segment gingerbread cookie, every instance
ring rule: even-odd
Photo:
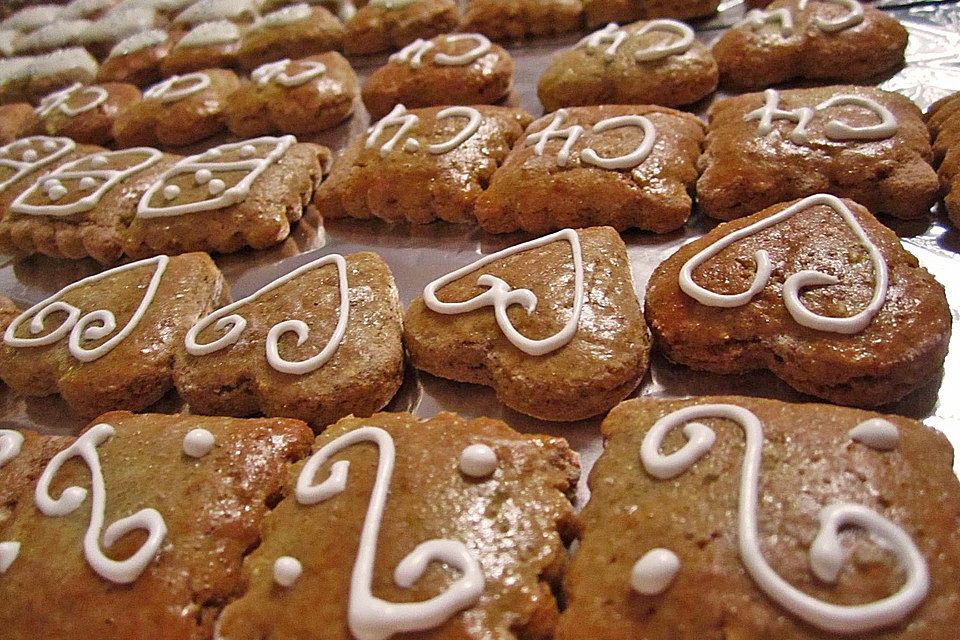
[[[590,474],[591,500],[581,515],[580,547],[564,580],[568,604],[554,636],[557,640],[661,638],[739,638],[801,640],[854,637],[864,640],[949,640],[960,623],[958,582],[960,578],[960,486],[951,469],[951,446],[942,434],[908,418],[830,406],[730,396],[674,400],[639,399],[625,402],[612,411],[601,426],[606,448]]]
[[[112,10],[104,16],[92,22],[81,37],[81,43],[99,59],[106,57],[115,45],[125,38],[139,33],[163,26],[163,23],[153,8],[148,6],[123,6]]]
[[[418,39],[390,57],[387,64],[373,72],[364,83],[362,95],[365,104],[372,117],[380,118],[386,115],[399,103],[409,108],[454,104],[492,104],[502,101],[509,93],[513,85],[514,63],[509,53],[480,34],[464,33],[438,36],[430,40]]]
[[[23,72],[26,78],[24,94],[28,101],[35,103],[45,96],[78,82],[85,85],[94,83],[98,70],[98,62],[82,47],[73,47],[55,51],[47,54],[30,58]]]
[[[500,421],[484,418],[469,420],[446,412],[425,420],[409,414],[381,414],[365,419],[346,417],[317,438],[314,454],[287,484],[284,498],[266,519],[262,543],[244,561],[245,590],[218,619],[215,635],[223,640],[253,640],[263,638],[385,638],[550,637],[559,610],[550,588],[559,581],[566,555],[563,545],[576,523],[569,497],[579,476],[579,460],[564,439],[519,434]],[[332,488],[331,472],[341,479]]]
[[[663,233],[681,227],[690,215],[692,204],[690,194],[697,176],[696,164],[704,134],[703,123],[693,115],[655,106],[607,106],[564,108],[531,123],[477,202],[476,217],[481,227],[492,233],[504,233],[519,230],[540,234],[567,226],[609,225],[621,230],[632,227]]]
[[[819,193],[796,202],[778,204],[752,216],[720,226],[698,240],[684,246],[655,270],[646,294],[646,317],[660,349],[673,361],[698,369],[731,374],[767,368],[795,389],[840,404],[870,407],[897,401],[935,377],[945,357],[950,335],[950,312],[942,286],[902,247],[897,236],[857,203]]]
[[[878,9],[863,5],[857,0],[776,0],[766,10],[756,9],[749,12],[743,22],[727,31],[712,48],[719,66],[721,86],[741,90],[760,89],[775,84],[797,79],[865,83],[902,65],[908,36],[907,32],[897,19]]]
[[[114,264],[122,256],[122,233],[135,215],[138,199],[166,168],[174,163],[176,159],[151,148],[131,148],[118,151],[100,150],[61,165],[37,179],[14,199],[6,216],[0,220],[0,249],[21,256],[39,253],[62,258],[79,259],[89,256],[103,264]]]
[[[611,22],[622,23],[632,22],[642,19],[649,20],[657,18],[666,18],[684,20],[709,16],[716,12],[720,4],[719,0],[582,0],[587,27],[594,28]]]
[[[954,224],[960,228],[960,181],[958,177],[960,173],[960,92],[945,97],[932,105],[927,114],[927,123],[933,138],[933,150],[935,166],[939,166],[938,173],[947,213]]]
[[[12,103],[10,104],[0,104],[0,144],[5,145],[29,134],[37,129],[39,121],[33,107],[27,103]]]
[[[202,23],[226,20],[242,25],[251,24],[258,14],[257,6],[255,0],[200,0],[190,4],[177,15],[173,21],[174,27],[192,27]]]
[[[225,20],[199,24],[177,40],[168,53],[159,63],[161,74],[165,76],[190,73],[207,69],[228,69],[237,65],[241,39],[241,29],[235,23]]]
[[[408,309],[404,321],[404,340],[413,365],[439,377],[494,387],[500,401],[515,410],[544,420],[563,421],[579,420],[605,412],[635,389],[647,368],[650,343],[635,292],[625,247],[614,228],[601,227],[577,230],[567,229],[499,251],[430,283]]]
[[[258,67],[251,75],[251,82],[243,85],[231,96],[225,107],[225,118],[227,126],[235,135],[243,137],[280,133],[290,133],[298,135],[314,133],[337,125],[353,113],[355,100],[359,92],[357,77],[347,60],[337,52],[327,52],[295,61],[285,59]]]
[[[374,253],[364,252],[345,256],[328,254],[293,270],[250,295],[208,315],[189,331],[177,357],[174,375],[177,389],[195,413],[242,416],[258,413],[300,418],[319,431],[346,415],[368,416],[384,407],[400,387],[403,375],[403,356],[401,314],[396,286],[388,265]],[[226,335],[220,327],[227,320],[233,323]]]
[[[18,57],[0,58],[0,104],[7,104],[19,102],[30,102],[34,99],[28,93],[30,77],[30,65],[34,58],[27,56],[16,56]]]
[[[223,113],[227,99],[240,85],[239,79],[232,71],[224,69],[207,69],[202,71],[168,78],[144,91],[143,100],[122,111],[114,122],[113,134],[119,146],[182,146],[194,143],[224,130]]]
[[[107,14],[113,8],[120,4],[119,0],[73,0],[64,6],[59,18],[83,19],[94,20]]]
[[[49,4],[26,6],[15,12],[0,23],[0,28],[26,32],[30,32],[57,21],[64,9],[63,5]]]
[[[697,184],[698,207],[710,217],[726,220],[748,215],[773,204],[823,191],[856,200],[875,213],[908,219],[926,216],[937,197],[937,177],[928,163],[931,158],[929,136],[918,108],[906,96],[869,87],[835,86],[747,94],[717,101],[708,112],[710,122],[705,151],[699,162],[702,173]]]
[[[49,24],[29,33],[24,34],[16,40],[15,54],[20,55],[32,55],[49,52],[66,47],[75,46],[82,44],[82,36],[91,24],[88,20],[77,19],[79,20],[64,20]]]
[[[299,3],[268,13],[259,18],[244,32],[238,55],[239,62],[244,69],[251,70],[263,64],[286,58],[295,59],[342,48],[345,31],[343,24],[329,11],[322,7]]]
[[[136,214],[124,233],[124,252],[132,257],[189,251],[232,252],[247,246],[258,249],[274,246],[288,237],[291,225],[302,217],[323,174],[328,169],[330,154],[326,148],[315,144],[297,143],[293,136],[263,137],[222,145],[182,159],[162,174],[141,197]]]
[[[309,453],[311,433],[301,421],[280,419],[247,420],[114,412],[105,414],[46,464],[36,485],[23,492],[4,533],[5,540],[16,547],[6,571],[0,577],[0,596],[6,604],[0,611],[0,624],[10,640],[42,637],[51,640],[85,637],[106,640],[137,637],[159,640],[204,640],[212,637],[214,623],[225,603],[242,589],[241,567],[244,556],[258,543],[267,511],[286,481],[291,464]]]
[[[455,0],[370,0],[369,4],[363,5],[346,24],[344,47],[347,54],[352,55],[370,54],[399,49],[418,39],[429,39],[436,35],[457,30],[460,18],[459,9]]]
[[[661,19],[634,23],[620,27],[613,23],[583,39],[576,46],[557,55],[539,79],[538,96],[547,113],[568,106],[614,104],[653,104],[674,107],[695,102],[711,94],[716,88],[718,80],[717,66],[710,51],[696,40],[693,29],[681,22]]]
[[[475,107],[432,107],[408,111],[399,104],[392,112],[351,143],[338,159],[332,173],[316,193],[315,204],[325,218],[353,217],[368,218],[376,217],[395,222],[427,223],[438,219],[457,223],[473,221],[475,203],[530,119],[529,114],[518,109],[480,105]]]
[[[517,40],[530,36],[540,36],[566,33],[580,30],[583,16],[583,6],[581,0],[469,0],[463,18],[462,30],[467,31],[475,31],[497,40]]]
[[[39,177],[53,170],[60,165],[77,159],[84,155],[101,149],[84,145],[78,146],[74,141],[63,137],[32,136],[19,139],[0,147],[0,219],[7,214],[10,203],[25,190],[31,187]]]
[[[114,46],[107,57],[100,66],[97,77],[99,82],[123,82],[143,86],[155,83],[161,79],[160,63],[169,53],[174,41],[167,32],[161,29],[154,29],[135,34],[123,39]]]
[[[47,134],[53,136],[63,135],[81,143],[105,145],[113,140],[113,124],[119,112],[140,101],[141,93],[134,85],[122,83],[107,83],[85,86],[75,84],[46,96],[41,100],[36,112],[40,120],[40,128]]]
[[[222,276],[208,255],[197,253],[173,257],[161,256],[120,266],[73,283],[47,299],[27,309],[6,328],[0,353],[0,378],[18,394],[40,397],[58,392],[77,414],[89,417],[110,409],[143,409],[158,400],[173,387],[172,372],[175,349],[193,324],[223,300],[226,286]]]

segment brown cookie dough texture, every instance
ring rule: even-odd
[[[349,63],[341,54],[332,51],[297,60],[284,59],[258,67],[251,75],[251,82],[243,85],[231,95],[225,106],[226,123],[231,132],[242,137],[284,133],[300,135],[314,133],[337,125],[353,113],[355,100],[359,92],[357,77]]]
[[[18,555],[0,579],[0,623],[8,640],[96,638],[107,640],[150,637],[159,640],[206,640],[212,637],[215,621],[225,602],[242,590],[241,564],[246,553],[259,542],[261,525],[272,501],[285,483],[290,465],[309,453],[312,432],[300,421],[283,419],[246,420],[115,412],[100,416],[76,445],[86,446],[61,465],[52,466],[48,497],[59,497],[68,486],[86,489],[85,499],[75,510],[58,517],[44,514],[33,499],[34,483],[24,489],[2,536],[21,543]],[[105,495],[103,527],[94,533],[98,552],[120,561],[139,551],[153,555],[139,573],[134,569],[131,581],[123,585],[95,572],[84,551],[84,538],[98,509],[91,504],[100,477]],[[110,524],[150,509],[163,521],[163,531],[156,545],[149,542],[143,523],[107,547],[101,539]],[[210,433],[214,443],[206,454],[196,458],[186,452],[185,437],[196,428]],[[79,455],[99,465],[100,473],[92,471]],[[7,473],[0,467],[0,480]]]
[[[703,238],[685,245],[653,272],[646,294],[646,318],[658,346],[669,359],[699,370],[731,374],[767,368],[797,390],[840,404],[869,407],[895,402],[939,375],[950,337],[950,313],[943,287],[902,247],[897,236],[876,220],[865,208],[849,200],[842,201],[885,261],[890,281],[879,310],[862,330],[847,333],[801,325],[785,306],[785,281],[806,269],[833,275],[839,283],[805,287],[800,294],[800,304],[815,315],[843,319],[865,312],[878,290],[875,269],[867,247],[861,244],[838,210],[826,203],[811,201],[787,218],[736,241],[706,260],[691,263],[693,282],[707,291],[728,295],[749,291],[756,274],[756,251],[767,251],[773,270],[767,282],[748,302],[728,308],[703,304],[680,288],[680,271],[699,252],[743,228],[776,215],[791,203],[778,204],[749,217],[719,226]]]
[[[104,83],[86,86],[77,84],[44,97],[40,103],[37,112],[40,118],[39,128],[43,133],[53,136],[66,136],[78,142],[88,144],[105,145],[113,140],[112,128],[119,112],[141,101],[141,93],[135,85],[123,83]]]
[[[159,64],[161,75],[168,76],[218,68],[227,69],[237,66],[242,34],[241,28],[227,19],[198,24],[177,40]]]
[[[690,215],[692,206],[691,194],[697,175],[696,163],[701,150],[705,126],[696,116],[666,108],[646,105],[626,106],[608,105],[565,109],[547,115],[531,123],[477,202],[476,217],[481,227],[488,232],[505,233],[520,230],[538,234],[566,227],[609,225],[621,231],[631,227],[662,233],[680,228]]]
[[[98,82],[123,82],[142,87],[157,83],[161,78],[160,63],[169,53],[176,39],[161,28],[132,35],[122,40],[113,47],[107,57],[100,66],[97,77]]]
[[[291,280],[288,275],[238,302],[239,306],[220,309],[202,320],[178,350],[174,374],[177,389],[195,413],[242,416],[254,414],[293,417],[307,421],[317,431],[347,415],[368,416],[384,407],[400,387],[403,375],[402,321],[397,289],[388,265],[377,254],[367,252],[345,255],[343,274],[349,287],[342,293],[338,281],[341,273],[337,255],[324,256],[302,266]],[[235,313],[247,321],[236,342],[203,355],[197,351],[221,338],[224,332],[215,328],[218,319]],[[272,340],[269,334],[282,323],[304,322],[309,330],[303,344],[297,344],[297,336],[291,329]],[[294,368],[324,353],[333,344],[331,356],[301,370]],[[280,362],[273,361],[267,356],[270,343],[276,347]],[[346,316],[340,315],[344,296],[348,299]],[[342,339],[336,337],[339,326],[345,327]]]
[[[621,27],[612,24],[580,41],[577,45],[556,55],[539,80],[538,95],[547,112],[570,106],[614,104],[655,104],[670,107],[693,103],[709,95],[716,89],[718,78],[717,65],[708,48],[696,41],[693,30],[688,26],[673,20],[638,21]]]
[[[710,217],[729,221],[777,203],[821,192],[855,200],[875,213],[910,219],[926,216],[937,197],[937,177],[929,164],[931,153],[928,134],[918,107],[906,96],[870,87],[835,86],[753,93],[717,101],[709,110],[709,127],[705,151],[699,162],[702,173],[697,183],[698,207]],[[874,102],[896,119],[895,132],[870,133],[870,128],[883,124],[882,114],[861,104],[864,99]],[[813,112],[803,127],[798,121],[806,109]],[[761,118],[765,111],[772,116],[767,132]]]
[[[583,7],[581,0],[469,0],[463,17],[462,30],[479,32],[495,40],[518,40],[530,36],[541,36],[567,33],[580,30],[582,25]]]
[[[22,256],[38,253],[60,258],[79,259],[90,256],[102,264],[114,264],[123,254],[123,231],[134,218],[140,197],[159,176],[179,158],[148,148],[133,148],[119,151],[95,150],[38,177],[13,200],[5,217],[0,220],[0,250]]]
[[[508,95],[513,85],[514,61],[507,51],[480,34],[454,34],[437,36],[429,41],[417,40],[390,58],[387,64],[373,72],[365,81],[362,94],[364,103],[373,118],[380,118],[386,115],[399,103],[411,108],[455,104],[473,105],[498,103]]]
[[[406,110],[399,104],[394,111],[352,142],[337,160],[329,177],[317,190],[315,204],[325,218],[380,218],[393,222],[429,223],[437,219],[459,223],[473,221],[476,201],[530,120],[530,115],[519,109],[480,105],[474,107],[430,108]],[[459,141],[466,134],[470,135],[449,149],[450,143]],[[475,118],[477,127],[470,127]]]
[[[584,10],[587,26],[593,28],[612,22],[623,23],[642,19],[667,18],[686,20],[710,15],[716,12],[719,5],[719,0],[583,0]]]
[[[37,103],[43,97],[57,90],[65,88],[75,83],[94,84],[98,69],[97,61],[82,47],[65,48],[44,55],[28,58],[26,64],[21,69],[21,73],[12,75],[14,84],[20,84],[23,98],[32,103]]]
[[[6,145],[19,138],[23,137],[36,130],[38,120],[33,106],[27,103],[0,104],[0,144]]]
[[[320,145],[298,142],[291,136],[258,138],[222,145],[182,159],[163,173],[141,198],[136,215],[123,233],[124,252],[131,257],[191,251],[230,253],[245,247],[261,249],[276,245],[289,237],[291,225],[303,216],[317,187],[329,165],[330,152]]]
[[[70,285],[27,311],[7,329],[0,352],[0,378],[17,393],[28,396],[43,396],[59,393],[77,414],[89,417],[108,410],[121,409],[140,410],[158,400],[173,387],[172,371],[175,351],[192,325],[219,304],[227,295],[222,275],[207,254],[196,253],[171,258],[161,257],[103,272]],[[33,333],[30,323],[36,318],[43,318],[40,332]],[[81,350],[67,347],[75,341]]]
[[[960,92],[945,97],[933,104],[927,114],[927,123],[933,138],[933,150],[935,165],[939,164],[938,174],[947,214],[954,225],[960,227]]]
[[[56,453],[70,445],[75,439],[69,436],[57,436],[41,435],[28,430],[18,430],[0,429],[0,450],[7,451],[6,455],[0,457],[0,542],[12,541],[6,531],[20,502],[29,503],[33,498],[33,488],[47,463]],[[4,305],[0,304],[0,315],[4,310]],[[5,574],[0,570],[0,578]]]
[[[617,232],[607,226],[557,233],[541,246],[530,246],[511,255],[508,248],[494,260],[437,289],[436,296],[441,303],[465,302],[485,293],[489,285],[478,284],[479,277],[487,274],[504,281],[511,290],[527,289],[536,296],[536,306],[530,313],[517,302],[507,307],[507,318],[514,329],[531,340],[545,340],[563,331],[576,315],[576,256],[566,233],[575,233],[579,239],[583,268],[583,301],[572,339],[545,353],[533,356],[507,337],[490,303],[469,312],[433,311],[420,296],[408,308],[404,323],[405,345],[415,367],[444,378],[493,387],[499,399],[512,409],[544,420],[569,421],[586,418],[608,410],[635,389],[647,368],[650,343],[635,292],[625,247]]]
[[[99,147],[90,145],[77,145],[74,141],[64,137],[54,137],[38,135],[19,139],[0,147],[0,220],[8,214],[10,205],[21,193],[29,188],[41,177],[67,163],[78,159],[87,154],[103,150]],[[0,250],[10,251],[10,247],[4,247]]]
[[[389,490],[376,540],[370,583],[359,585],[387,602],[420,603],[449,592],[461,574],[449,565],[434,561],[414,584],[402,588],[394,581],[394,570],[417,546],[431,539],[465,546],[464,552],[478,565],[484,579],[481,593],[434,624],[426,623],[420,630],[401,634],[410,640],[489,638],[550,638],[559,611],[550,587],[558,583],[567,558],[563,544],[576,524],[569,498],[579,475],[579,460],[564,439],[518,434],[502,422],[486,418],[466,419],[446,412],[425,420],[410,414],[381,414],[364,419],[350,417],[342,420],[318,437],[314,448],[335,447],[329,460],[349,467],[344,490],[312,505],[300,504],[293,490],[297,476],[290,475],[282,502],[265,518],[261,545],[244,560],[245,591],[223,611],[215,632],[223,640],[253,640],[263,638],[309,638],[332,640],[356,637],[348,626],[348,604],[361,530],[374,524],[365,518],[374,484]],[[470,476],[459,469],[464,449],[472,445],[486,446],[496,457],[488,474]],[[393,457],[370,441],[349,446],[347,440],[363,429],[379,431],[381,440],[392,441],[396,452],[394,469],[380,482],[374,481],[379,468]],[[283,555],[300,561],[304,571],[290,587],[283,587],[274,582],[274,563]],[[331,464],[323,464],[306,480],[318,485],[331,474]]]
[[[606,449],[590,473],[591,500],[581,515],[581,543],[564,581],[568,604],[554,636],[558,640],[633,640],[637,638],[748,638],[756,640],[822,640],[845,637],[867,640],[947,640],[956,636],[960,575],[960,486],[951,469],[951,446],[942,434],[908,418],[838,407],[731,396],[675,400],[636,399],[620,404],[602,423]],[[839,577],[834,583],[817,578],[811,568],[812,546],[821,530],[821,513],[840,502],[866,509],[904,532],[929,569],[929,588],[920,603],[890,624],[857,633],[835,633],[807,623],[791,613],[752,579],[740,551],[738,516],[748,507],[756,506],[755,527],[763,561],[781,581],[817,600],[847,607],[877,603],[903,588],[908,564],[899,562],[889,541],[852,524],[839,532]],[[641,457],[641,444],[662,442],[660,456],[691,446],[681,430],[695,422],[715,433],[715,442],[690,466],[669,480],[652,476]],[[743,412],[760,423],[759,496],[756,505],[744,505],[738,493],[745,464],[745,425],[724,416],[723,411]],[[635,564],[653,549],[665,549],[677,556],[679,568],[659,594],[645,595],[630,586]],[[892,450],[880,450],[852,438],[850,431],[867,421],[885,423],[900,435]],[[652,433],[655,423],[684,409],[687,413],[669,419],[677,425],[661,439]]]
[[[266,14],[243,33],[238,54],[240,66],[249,71],[263,64],[285,58],[295,59],[342,48],[345,34],[344,25],[325,7],[298,4]]]
[[[344,39],[344,49],[348,55],[370,54],[399,49],[419,38],[428,39],[439,34],[455,31],[461,18],[456,0],[372,0],[367,4],[359,8],[356,13],[346,24],[346,35]]]
[[[224,129],[223,112],[229,96],[241,85],[235,73],[229,70],[213,68],[180,76],[173,76],[145,90],[143,100],[122,111],[114,122],[113,135],[119,147],[142,146],[162,146],[177,147],[192,144],[216,134]]]
[[[10,323],[20,312],[13,301],[5,296],[0,295],[0,332],[5,331],[6,328]]]
[[[765,10],[755,9],[748,13],[744,21],[727,31],[712,48],[719,66],[721,86],[741,90],[758,89],[796,79],[865,83],[903,64],[908,33],[897,19],[880,10],[854,2],[858,12],[853,12],[849,3],[820,0],[776,0]]]

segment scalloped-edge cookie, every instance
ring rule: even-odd
[[[362,55],[400,49],[419,38],[428,39],[439,34],[455,31],[461,18],[456,0],[371,0],[361,8],[346,22],[346,34],[344,38],[344,50],[349,55]]]
[[[583,6],[581,0],[469,0],[466,5],[461,27],[462,31],[474,31],[485,35],[495,40],[518,40],[531,36],[541,36],[561,34],[581,30],[583,15]]]
[[[594,28],[611,22],[624,23],[642,19],[649,20],[659,18],[685,20],[709,16],[717,11],[721,0],[582,0],[587,27]]]
[[[935,165],[939,167],[938,173],[941,189],[948,216],[955,226],[960,227],[960,92],[945,97],[932,105],[926,115],[928,126],[933,137],[933,149]]]

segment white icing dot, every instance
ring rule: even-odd
[[[81,189],[88,190],[93,188],[97,185],[96,179],[90,176],[85,176],[80,180],[79,185]]]
[[[408,152],[414,152],[419,150],[420,146],[419,142],[412,138],[408,138],[404,144],[403,149]]]
[[[219,179],[214,179],[209,182],[208,187],[208,191],[211,195],[215,196],[220,194],[225,190],[226,186],[223,180]]]
[[[180,195],[181,191],[180,187],[176,185],[170,184],[172,185],[166,185],[163,189],[163,195],[166,200],[172,200],[176,198]]]
[[[212,172],[208,169],[200,169],[195,172],[194,176],[196,183],[200,185],[205,184],[211,180],[212,176]]]
[[[50,187],[47,192],[48,198],[52,201],[56,201],[64,197],[68,193],[68,189],[61,184],[57,184]]]
[[[35,162],[38,158],[38,153],[33,149],[27,149],[21,156],[24,161],[29,162]]]
[[[282,556],[275,561],[273,569],[274,578],[275,582],[281,586],[288,588],[293,586],[302,573],[303,569],[301,562],[294,558],[289,556]]]
[[[498,465],[498,458],[496,452],[489,446],[482,444],[474,444],[465,448],[461,454],[459,466],[461,472],[470,477],[475,478],[485,478],[493,474]]]
[[[21,543],[14,541],[9,541],[5,542],[0,542],[0,575],[6,572],[19,554]]]
[[[47,139],[42,144],[42,148],[46,151],[54,151],[57,147],[57,143],[52,140]]]
[[[215,442],[215,438],[213,434],[205,429],[197,428],[188,432],[185,436],[183,442],[183,450],[186,455],[196,458],[202,457],[209,453],[213,447]]]
[[[108,161],[107,157],[101,154],[97,154],[91,158],[91,164],[95,167],[102,167],[107,165]]]
[[[51,178],[44,181],[43,185],[43,189],[48,191],[57,185],[62,184],[58,180]]]
[[[852,440],[881,451],[889,451],[895,449],[899,442],[899,430],[894,424],[887,420],[880,418],[875,418],[864,421],[849,431],[849,435]]]
[[[256,152],[256,147],[251,144],[246,144],[241,147],[240,152],[241,157],[249,157],[253,156]]]
[[[673,581],[680,567],[680,561],[674,552],[663,548],[656,548],[649,551],[635,563],[631,571],[630,584],[634,590],[643,595],[658,595],[667,589]]]

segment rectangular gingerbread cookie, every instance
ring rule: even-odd
[[[952,640],[960,623],[960,536],[960,486],[951,468],[952,450],[944,435],[908,418],[818,404],[791,404],[773,400],[728,396],[668,400],[638,399],[620,404],[602,423],[606,448],[590,474],[591,499],[582,514],[580,547],[564,580],[568,604],[555,635],[556,640],[635,640],[639,638],[789,640]]]
[[[476,214],[479,225],[488,232],[504,233],[522,230],[538,235],[566,227],[609,225],[620,231],[633,227],[663,233],[682,227],[691,213],[693,188],[697,175],[696,164],[704,134],[704,125],[696,116],[664,107],[607,105],[561,109],[531,123],[477,202]]]
[[[485,638],[549,638],[559,610],[551,591],[567,559],[563,543],[576,521],[568,496],[579,475],[578,457],[561,438],[520,435],[502,422],[486,418],[466,419],[446,412],[425,420],[410,414],[381,413],[365,419],[346,417],[317,438],[314,455],[292,475],[285,487],[283,499],[265,520],[262,544],[245,559],[245,589],[217,621],[216,636],[222,640],[259,640],[263,638],[309,638],[316,640],[401,637],[411,640]]]
[[[937,196],[937,177],[928,163],[931,159],[930,140],[919,109],[905,96],[875,88],[842,85],[804,89],[770,90],[719,100],[709,109],[709,128],[705,151],[700,160],[701,175],[697,183],[698,207],[709,216],[724,221],[751,214],[773,204],[822,192],[855,200],[875,213],[910,219],[927,215]]]
[[[150,638],[154,640],[210,640],[216,619],[225,602],[242,589],[241,566],[244,555],[259,542],[261,523],[286,479],[289,465],[308,454],[312,432],[301,421],[285,419],[251,420],[113,412],[104,415],[44,464],[33,464],[32,475],[40,478],[23,489],[8,524],[0,531],[3,541],[16,544],[16,551],[7,554],[8,566],[0,575],[0,627],[6,640],[50,640]]]

